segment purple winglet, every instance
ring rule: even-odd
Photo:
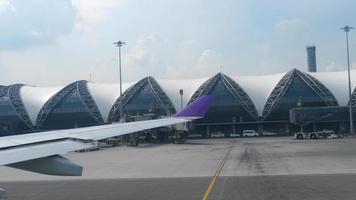
[[[189,117],[200,118],[204,117],[208,110],[210,105],[211,104],[213,100],[213,96],[207,95],[203,95],[198,99],[184,108],[183,110],[173,116],[176,117]]]

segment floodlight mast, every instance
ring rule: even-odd
[[[180,97],[181,109],[182,111],[183,109],[183,89],[180,89],[179,91],[181,99]]]
[[[122,95],[122,77],[121,60],[121,47],[125,45],[125,42],[124,42],[120,40],[118,41],[112,44],[114,44],[117,48],[118,46],[119,52],[119,78],[120,80],[119,79],[120,85],[120,98]],[[123,121],[123,109],[121,104],[120,109],[120,121]]]
[[[350,127],[350,134],[353,135],[354,133],[353,122],[352,101],[351,84],[350,64],[349,53],[349,41],[348,32],[355,28],[349,26],[346,26],[341,28],[345,33],[346,35],[346,43],[347,57],[348,75],[348,84],[349,102],[349,109]]]

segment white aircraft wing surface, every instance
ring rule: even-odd
[[[12,136],[0,137],[0,166],[7,166],[35,172],[53,175],[69,175],[74,176],[82,174],[82,167],[60,156],[69,152],[93,147],[95,141],[145,130],[163,126],[171,125],[185,122],[204,117],[212,100],[212,96],[203,96],[172,117],[152,120],[104,125],[81,128],[33,133]]]

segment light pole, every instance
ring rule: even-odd
[[[352,104],[352,100],[351,85],[350,68],[349,51],[349,43],[348,32],[355,28],[347,26],[346,26],[341,28],[346,34],[346,44],[347,56],[348,74],[348,84],[349,102],[349,109],[350,127],[350,134],[352,135],[354,132],[353,125],[353,121]]]
[[[119,71],[120,87],[120,98],[122,95],[122,77],[121,62],[121,47],[125,45],[125,43],[124,42],[119,40],[120,41],[118,41],[114,43],[113,44],[117,47],[119,48]],[[124,120],[123,119],[123,110],[121,104],[120,106],[120,121]]]
[[[181,103],[180,101],[181,105],[181,110],[183,110],[183,89],[180,89],[179,91],[180,95],[181,99],[180,97]]]

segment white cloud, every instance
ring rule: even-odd
[[[17,11],[15,7],[9,2],[11,1],[5,0],[0,0],[0,14],[4,13],[5,12],[10,11],[14,13],[17,13]]]
[[[169,77],[176,79],[198,78],[199,77],[209,77],[219,72],[223,67],[221,64],[221,55],[217,52],[211,49],[204,49],[195,60],[191,64],[187,64],[184,66],[178,66],[174,65],[167,67],[166,76]]]
[[[0,52],[0,72],[2,75],[0,78],[0,84],[24,83],[27,84],[44,86],[45,85],[64,85],[76,80],[85,79],[89,79],[91,74],[91,80],[97,82],[102,82],[107,83],[118,82],[118,77],[119,73],[118,66],[117,54],[111,51],[102,53],[87,51],[81,51],[77,52],[72,46],[60,42],[57,46],[50,45],[27,48],[21,51]],[[141,35],[134,44],[129,43],[122,48],[123,68],[123,81],[136,81],[148,75],[157,75],[150,72],[155,73],[163,69],[157,67],[156,61],[162,59],[157,55],[158,50],[162,41],[160,37],[157,33],[154,32]],[[31,35],[41,35],[41,33],[36,31],[32,31]]]
[[[109,83],[118,82],[118,68],[117,61],[113,55],[101,54],[96,55],[90,54],[83,54],[80,52],[72,52],[69,47],[61,47],[61,49],[55,46],[49,46],[34,47],[19,51],[4,52],[0,53],[0,72],[2,75],[0,78],[0,85],[2,84],[9,85],[7,84],[20,83],[42,86],[63,86],[71,82],[82,79],[89,80],[96,82]],[[66,56],[66,60],[62,58]],[[91,58],[84,57],[86,56]]]
[[[155,32],[150,32],[152,33],[147,33],[142,35],[137,39],[135,44],[127,44],[128,46],[124,46],[122,55],[123,63],[123,70],[125,73],[125,80],[136,80],[143,77],[151,74],[147,72],[153,72],[156,68],[156,62],[158,61],[157,57],[157,47],[161,45],[162,41],[159,35]]]
[[[269,52],[271,50],[271,46],[268,44],[258,44],[260,45],[256,45],[256,49],[263,52]]]
[[[27,50],[19,52],[4,52],[0,54],[1,63],[0,64],[2,72],[2,76],[0,80],[2,84],[24,83],[34,85],[46,85],[50,82],[56,84],[65,82],[64,79],[68,78],[72,74],[67,74],[67,76],[58,76],[63,74],[62,69],[56,63],[52,63],[52,61],[46,57],[41,57],[40,53],[38,53],[38,49],[31,49],[31,51],[27,51]]]
[[[29,33],[31,36],[38,37],[43,37],[44,36],[44,32],[43,31],[35,30],[30,30]]]
[[[308,24],[300,19],[296,18],[292,19],[286,19],[278,21],[275,25],[275,28],[279,31],[297,31],[302,30],[306,28],[307,28]]]
[[[14,0],[10,1],[4,0],[0,0],[0,25],[1,23],[0,32],[0,51],[14,50],[21,49],[25,47],[54,43],[56,42],[57,38],[72,31],[74,23],[76,10],[71,5],[70,0],[52,1],[42,1],[36,0],[18,1]]]
[[[141,63],[150,62],[154,61],[156,54],[149,48],[160,42],[160,39],[157,33],[153,32],[150,33],[146,34],[145,34],[139,37],[133,49],[128,56],[128,62],[127,64],[131,67],[134,65],[140,64]]]
[[[107,16],[108,12],[112,11],[117,5],[121,4],[125,0],[72,0],[72,5],[76,8],[78,13],[77,15],[76,26],[79,30],[86,31],[92,24],[97,23],[104,19]]]
[[[320,71],[325,71],[327,72],[340,71],[345,69],[334,61],[331,61],[329,62],[324,66],[320,68]]]
[[[86,77],[84,79],[95,82],[106,83],[117,83],[119,79],[119,71],[118,66],[117,59],[111,56],[107,56],[103,55],[105,56],[98,56],[93,60],[91,65],[90,66],[87,71]]]
[[[210,49],[205,49],[201,54],[198,59],[197,62],[197,66],[199,67],[206,68],[207,66],[216,65],[217,65],[216,60],[218,59],[219,55],[214,51]]]

